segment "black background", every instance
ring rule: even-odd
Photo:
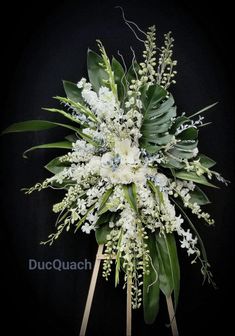
[[[40,106],[54,106],[51,96],[63,94],[61,79],[77,81],[86,73],[86,51],[88,47],[95,49],[95,38],[101,39],[110,55],[120,50],[129,63],[131,58],[130,44],[140,56],[140,45],[122,21],[120,13],[114,6],[122,5],[127,15],[144,29],[156,23],[160,43],[163,33],[172,30],[175,40],[175,56],[178,61],[177,85],[173,90],[179,111],[193,112],[218,100],[218,105],[207,114],[207,120],[213,121],[213,125],[200,131],[200,150],[218,161],[217,169],[229,180],[233,180],[234,166],[234,118],[233,63],[232,12],[226,3],[206,7],[205,1],[123,1],[36,2],[17,5],[9,3],[1,14],[1,60],[2,107],[1,120],[3,129],[13,122],[29,119],[55,117],[40,110]],[[55,218],[50,211],[52,204],[59,200],[62,194],[49,190],[26,197],[19,189],[45,179],[47,175],[42,166],[58,153],[42,151],[32,154],[28,160],[22,159],[21,153],[33,144],[59,140],[64,133],[58,130],[35,134],[8,135],[1,139],[1,265],[1,306],[4,312],[1,328],[7,327],[7,335],[11,335],[15,327],[26,335],[78,335],[91,272],[28,271],[28,259],[51,260],[58,258],[65,260],[94,260],[96,249],[94,237],[79,233],[75,235],[66,232],[51,248],[38,245],[53,229]],[[229,302],[233,304],[234,222],[233,185],[219,190],[207,190],[212,202],[207,208],[216,220],[216,228],[208,228],[202,224],[197,224],[205,241],[214,276],[219,288],[217,292],[207,285],[202,287],[199,265],[191,265],[184,251],[179,250],[181,261],[181,293],[177,316],[180,335],[226,334],[233,323]],[[125,335],[125,294],[121,287],[114,289],[113,279],[107,283],[100,276],[88,327],[88,335]],[[133,313],[133,335],[170,335],[170,329],[165,326],[168,322],[164,299],[162,299],[160,315],[153,326],[145,326],[141,310]]]

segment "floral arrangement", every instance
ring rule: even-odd
[[[160,291],[168,298],[173,292],[175,306],[177,305],[180,283],[180,272],[176,244],[185,249],[192,263],[199,262],[204,279],[213,284],[212,276],[202,239],[188,214],[189,210],[194,215],[211,226],[215,222],[202,207],[210,201],[200,186],[216,187],[211,181],[212,177],[226,183],[219,173],[211,169],[216,163],[198,150],[198,130],[205,125],[202,113],[216,104],[213,104],[190,116],[184,113],[178,114],[174,99],[170,91],[171,84],[175,84],[175,67],[177,63],[173,57],[173,39],[170,32],[164,35],[164,45],[160,48],[156,48],[155,26],[151,26],[146,33],[137,28],[136,33],[145,35],[144,46],[142,62],[137,62],[134,51],[131,65],[128,70],[122,55],[120,63],[115,57],[110,60],[101,41],[97,41],[100,54],[88,49],[87,57],[88,79],[83,78],[77,83],[63,81],[66,97],[53,97],[61,104],[61,108],[45,108],[44,110],[61,115],[66,122],[39,120],[25,121],[11,125],[2,133],[48,130],[59,126],[68,129],[69,135],[62,141],[34,146],[25,152],[24,157],[30,151],[41,148],[58,148],[66,150],[66,154],[55,158],[44,167],[53,175],[25,191],[29,194],[48,188],[64,190],[64,198],[53,206],[53,211],[57,214],[56,229],[43,244],[52,244],[63,231],[76,231],[80,229],[87,234],[94,232],[98,244],[105,244],[105,259],[103,263],[103,276],[108,280],[114,262],[115,285],[119,284],[121,270],[124,275],[124,286],[131,280],[132,308],[139,308],[143,300],[144,316],[146,323],[153,323],[158,313]]]

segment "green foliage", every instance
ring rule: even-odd
[[[174,297],[175,307],[177,306],[179,294],[180,284],[180,271],[175,240],[174,235],[170,234],[162,235],[156,234],[156,245],[158,257],[159,265],[159,283],[160,288],[164,295],[168,297],[174,292]]]
[[[109,198],[113,192],[114,188],[111,188],[107,190],[103,196],[101,201],[98,214],[100,215],[108,210],[106,207],[105,208],[107,202]]]
[[[149,267],[149,273],[145,272],[143,282],[143,299],[144,319],[147,324],[152,324],[155,320],[159,311],[159,300],[160,296],[159,279],[159,273],[158,275],[159,267],[159,261],[156,248],[156,242],[154,234],[150,234],[146,242],[147,244],[151,261]]]
[[[148,184],[150,188],[154,193],[157,197],[159,201],[159,204],[162,205],[164,204],[163,194],[160,190],[159,186],[156,186],[152,181],[148,180],[147,183]]]
[[[57,157],[53,159],[46,165],[45,164],[45,168],[52,173],[55,174],[59,173],[64,170],[65,167],[68,166],[68,163],[64,162],[61,162],[60,158],[62,157]]]
[[[211,168],[217,163],[214,160],[203,154],[199,154],[198,156],[198,160],[199,159],[202,166],[206,168]]]
[[[126,94],[127,87],[127,83],[125,75],[124,70],[121,64],[113,57],[112,60],[112,65],[111,63],[113,74],[114,72],[114,79],[117,86],[118,93],[118,97],[120,102],[123,102],[124,99]]]
[[[41,120],[31,120],[29,121],[21,122],[13,124],[3,131],[2,134],[12,133],[23,132],[29,132],[42,131],[57,127],[59,126],[65,128],[72,130],[75,132],[79,132],[79,129],[73,126],[56,122]]]
[[[215,188],[219,188],[208,181],[204,175],[199,176],[194,172],[188,172],[183,170],[181,171],[175,171],[175,177],[177,177],[177,178],[189,181],[192,181],[196,183],[211,187]]]
[[[92,85],[93,89],[97,92],[98,92],[100,87],[103,86],[107,86],[106,82],[108,79],[108,75],[102,66],[102,57],[93,51],[89,49],[88,48],[87,57],[87,67],[89,80]]]
[[[142,92],[143,114],[143,123],[141,129],[142,136],[140,140],[141,146],[145,148],[148,152],[156,152],[164,145],[170,142],[173,136],[168,132],[172,124],[172,119],[176,114],[176,107],[172,105],[174,105],[174,100],[172,96],[163,101],[166,97],[167,93],[168,92],[158,85],[153,85],[148,88],[148,90],[145,86]]]
[[[83,100],[81,93],[82,89],[78,88],[76,84],[69,81],[63,81],[63,84],[64,88],[67,98],[68,98],[73,101],[77,103],[84,103]]]
[[[208,106],[188,117],[184,114],[177,117],[174,98],[167,90],[175,74],[171,48],[173,40],[168,33],[165,37],[165,44],[160,53],[161,60],[159,73],[153,68],[156,64],[154,54],[156,49],[155,40],[155,31],[153,27],[147,35],[146,50],[143,62],[138,64],[134,56],[132,64],[127,72],[114,56],[111,62],[101,42],[97,40],[100,55],[89,49],[87,53],[87,66],[89,81],[97,94],[102,86],[106,86],[112,91],[116,102],[115,111],[121,108],[120,123],[125,123],[129,117],[138,129],[132,133],[126,122],[121,139],[128,137],[125,132],[130,132],[130,139],[140,143],[141,154],[159,154],[148,164],[158,172],[163,171],[167,177],[188,181],[192,181],[196,184],[218,188],[208,180],[217,173],[208,170],[217,163],[205,155],[198,154],[198,125],[201,121],[195,122],[191,119],[213,107],[216,103]],[[140,201],[137,197],[136,183],[122,184],[122,188],[125,200],[134,211],[137,228],[143,224],[143,231],[138,230],[149,262],[142,256],[141,262],[133,253],[129,262],[135,264],[136,270],[144,268],[143,281],[143,305],[145,322],[149,324],[153,323],[159,311],[159,299],[161,291],[167,298],[174,293],[175,309],[177,305],[180,286],[180,270],[174,233],[145,232],[145,223],[141,223]],[[25,151],[23,156],[37,149],[66,149],[71,151],[73,144],[78,139],[82,139],[96,147],[95,155],[99,155],[112,150],[115,137],[110,134],[106,144],[102,147],[103,137],[86,135],[84,129],[99,130],[99,124],[104,122],[88,99],[84,100],[82,96],[82,88],[78,88],[77,84],[69,81],[62,81],[66,97],[53,97],[65,108],[42,108],[44,110],[57,115],[66,119],[67,123],[44,120],[30,120],[13,124],[4,130],[1,134],[41,131],[61,127],[70,131],[69,135],[63,140],[34,146]],[[94,210],[98,216],[95,233],[97,244],[106,244],[108,235],[112,229],[109,224],[116,221],[120,216],[121,211],[111,212],[113,205],[109,200],[114,191],[115,185],[109,188],[96,203],[89,207],[80,216],[78,208],[73,208],[75,201],[70,203],[70,208],[64,200],[55,205],[55,212],[61,211],[57,223],[57,233],[52,234],[48,242],[52,243],[64,229],[69,230],[71,223],[75,225],[76,230],[84,224],[89,214]],[[194,251],[202,263],[202,273],[211,281],[206,252],[201,238],[196,228],[183,209],[187,205],[182,196],[171,200],[175,205],[197,237],[200,246],[201,256],[198,249]],[[125,272],[128,268],[124,264],[125,260],[122,256],[121,243],[125,232],[123,228],[118,228],[112,241],[114,248],[109,251],[117,251],[115,275],[115,286],[119,283],[121,264]],[[147,183],[159,207],[159,217],[164,207],[164,191],[151,180],[151,174]],[[189,192],[192,209],[195,202],[199,206],[211,203],[205,193],[196,185],[195,189]],[[56,157],[44,166],[50,172],[55,175],[63,171],[72,162],[61,161],[61,157]],[[75,186],[77,182],[76,178],[70,179],[68,174],[60,184],[58,178],[51,182],[50,186],[55,188],[68,190],[70,186]],[[49,186],[47,180],[28,190],[30,194],[34,190],[41,190]],[[81,199],[86,200],[86,193],[90,183],[83,180],[85,186],[82,190]],[[130,169],[139,169],[138,164]],[[70,188],[71,195],[76,188]],[[202,213],[205,219],[208,214]],[[92,176],[96,182],[97,176]],[[107,275],[109,270],[107,265]]]
[[[188,118],[192,118],[203,113],[204,112],[212,108],[219,103],[217,102],[216,102],[212,104],[203,108],[195,113]]]
[[[134,183],[127,185],[123,185],[124,195],[127,201],[130,205],[133,210],[137,213],[138,213],[137,198],[136,191],[136,187]]]
[[[210,202],[210,201],[205,193],[197,186],[196,186],[194,190],[190,192],[190,203],[197,203],[198,205],[202,205],[209,204]]]
[[[62,110],[53,108],[42,108],[43,110],[54,113],[57,113],[64,116],[66,118],[75,123],[77,123],[81,125],[81,123],[78,119],[74,117],[70,114]]]
[[[96,240],[98,244],[105,244],[107,241],[107,235],[110,233],[111,229],[109,226],[109,224],[111,221],[115,221],[117,217],[117,213],[113,213],[109,211],[107,211],[99,216],[99,218],[96,223],[96,227],[95,234]]]
[[[38,145],[30,148],[23,153],[23,157],[26,158],[28,153],[37,149],[49,149],[47,148],[54,149],[70,149],[72,148],[72,144],[70,142],[66,141],[59,141],[61,142],[57,142],[51,143]]]
[[[49,121],[41,120],[28,120],[30,121],[18,122],[20,123],[15,123],[11,125],[2,132],[2,135],[9,133],[25,132],[40,131],[46,130],[57,127],[58,125]]]
[[[95,234],[96,240],[99,245],[101,244],[105,244],[107,241],[107,235],[110,233],[111,229],[112,228],[110,228],[108,223],[106,223],[106,224],[102,226],[97,228],[95,232]]]

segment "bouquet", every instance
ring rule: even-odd
[[[155,26],[151,26],[146,33],[138,28],[135,34],[143,34],[144,40],[140,39],[144,48],[141,62],[137,61],[134,51],[131,66],[127,67],[122,56],[120,62],[115,58],[110,59],[101,41],[97,41],[99,54],[89,49],[87,55],[88,78],[82,78],[76,84],[68,81],[63,82],[66,97],[53,97],[61,105],[57,108],[43,108],[53,114],[58,114],[64,118],[64,122],[43,120],[33,120],[16,123],[7,128],[3,133],[41,131],[61,127],[68,130],[68,135],[61,141],[34,146],[24,153],[25,158],[30,151],[42,148],[62,149],[65,153],[53,159],[45,167],[52,175],[45,180],[26,190],[27,194],[49,188],[64,190],[64,198],[53,206],[53,212],[57,214],[56,229],[43,244],[51,244],[59,238],[63,231],[76,232],[79,228],[86,234],[94,233],[98,244],[104,244],[106,258],[103,263],[103,277],[108,280],[113,268],[116,287],[119,282],[120,274],[124,274],[124,288],[129,280],[131,285],[132,308],[139,308],[143,302],[144,316],[146,323],[153,323],[158,313],[160,291],[168,298],[173,293],[175,306],[177,305],[180,285],[180,271],[176,244],[185,250],[192,263],[199,263],[204,280],[214,284],[203,242],[193,222],[193,218],[197,217],[209,225],[213,225],[214,221],[202,207],[210,201],[201,188],[207,186],[217,188],[212,182],[212,178],[227,183],[220,174],[212,169],[215,164],[214,160],[198,151],[198,136],[200,128],[206,126],[202,113],[215,105],[210,105],[191,115],[178,112],[170,88],[175,83],[176,67],[177,63],[173,57],[173,39],[170,32],[164,35],[164,45],[157,49]]]

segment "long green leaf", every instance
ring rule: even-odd
[[[214,185],[209,182],[208,181],[205,176],[201,175],[202,176],[198,176],[195,172],[188,172],[181,170],[183,171],[175,171],[175,176],[180,179],[192,181],[196,183],[204,185],[215,188],[219,188],[218,187]]]
[[[198,125],[198,128],[206,127],[207,126],[213,123],[211,122],[206,122],[208,123],[204,123],[200,125]]]
[[[114,75],[115,82],[117,86],[118,91],[118,95],[119,101],[122,101],[125,96],[125,93],[127,88],[127,84],[125,76],[124,70],[121,64],[113,57],[112,60],[112,68]]]
[[[24,132],[41,131],[46,130],[57,127],[61,127],[70,129],[74,131],[75,132],[79,132],[81,131],[77,128],[73,126],[66,124],[59,123],[50,121],[40,120],[28,120],[30,121],[21,122],[13,124],[3,131],[2,134],[13,133],[20,132]]]
[[[66,139],[70,142],[74,143],[79,139],[77,135],[79,135],[79,137],[83,139],[94,146],[94,147],[98,147],[100,145],[94,141],[93,141],[92,137],[82,132],[82,128],[81,130],[77,130],[76,133],[78,134],[72,134],[65,137],[65,139]]]
[[[189,118],[191,118],[195,117],[195,116],[200,114],[210,109],[219,103],[217,102],[216,102],[212,104],[208,106],[207,106],[204,108],[195,113],[194,114],[189,116]]]
[[[62,115],[66,118],[72,121],[81,125],[82,125],[81,121],[70,114],[62,110],[53,108],[42,108],[43,110],[48,111],[53,113],[57,113]]]
[[[180,271],[177,253],[177,247],[176,249],[175,239],[173,234],[166,234],[165,236],[156,234],[156,246],[159,258],[159,276],[160,288],[165,296],[169,297],[174,290],[174,297],[175,307],[177,306],[179,293],[180,283]]]
[[[9,133],[24,132],[39,131],[46,130],[57,127],[58,125],[49,121],[43,120],[29,120],[23,122],[15,123],[11,125],[2,132],[2,135]]]
[[[158,273],[159,269],[158,259],[157,255],[155,238],[154,234],[150,234],[146,241],[148,248],[150,256],[149,274],[144,273],[143,282],[143,301],[144,315],[144,319],[147,324],[152,324],[155,320],[157,316],[159,309],[159,298],[160,294],[159,283]]]
[[[136,191],[136,187],[134,183],[130,183],[132,184],[124,185],[123,184],[124,195],[127,201],[130,205],[133,210],[137,213],[138,213],[137,198]]]
[[[157,195],[159,202],[160,205],[163,205],[164,203],[163,193],[160,190],[159,186],[156,186],[152,181],[148,180],[147,183],[152,191],[153,191],[155,195]]]
[[[70,149],[72,148],[72,144],[70,142],[66,141],[62,141],[58,142],[45,144],[34,146],[30,148],[23,153],[23,157],[26,158],[27,158],[27,153],[37,149],[44,149],[53,148],[66,149]]]
[[[113,192],[114,188],[113,187],[109,189],[104,193],[104,194],[101,201],[98,213],[98,215],[101,215],[103,212],[106,204],[109,198]],[[108,209],[106,210],[105,208],[106,212]]]
[[[68,98],[58,96],[54,96],[53,98],[65,104],[67,104],[77,111],[84,114],[93,121],[95,121],[96,123],[97,119],[96,116],[94,114],[84,103],[76,102]],[[84,122],[83,121],[83,126],[86,127],[88,127],[88,124]],[[65,111],[64,113],[66,113]]]
[[[105,81],[108,80],[108,76],[102,65],[102,57],[93,51],[89,49],[88,48],[87,57],[87,65],[89,80],[92,85],[93,89],[97,92],[98,92],[101,86],[106,86],[106,85]]]

